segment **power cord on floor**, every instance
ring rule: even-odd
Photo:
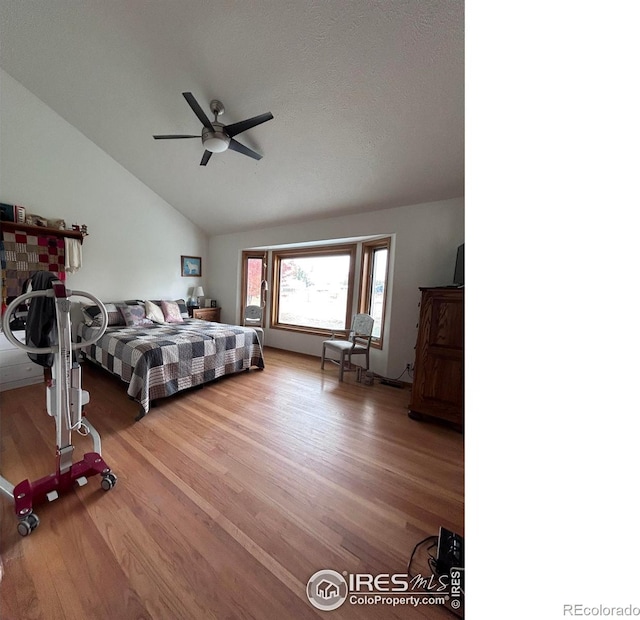
[[[393,380],[397,381],[401,379],[405,374],[406,373],[407,374],[409,378],[413,378],[413,373],[411,369],[409,368],[405,368],[405,370],[395,379]]]
[[[403,388],[405,384],[401,380],[403,376],[407,373],[409,378],[413,377],[412,371],[408,368],[405,369],[399,376],[395,378],[391,378],[379,375],[376,375],[376,378],[378,378],[381,384],[399,388]]]
[[[428,544],[426,549],[428,557],[428,564],[434,574],[435,574],[436,558],[430,551],[437,548],[439,537],[438,535],[432,535],[425,538],[414,546],[407,565],[407,573],[412,580],[415,576],[411,573],[411,566],[415,555],[418,549],[423,545]]]

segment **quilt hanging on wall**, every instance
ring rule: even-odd
[[[56,274],[63,283],[66,279],[65,266],[65,238],[43,235],[28,234],[24,232],[15,232],[3,231],[0,243],[0,254],[2,273],[2,300],[3,306],[22,293],[22,285],[35,271],[48,271]]]

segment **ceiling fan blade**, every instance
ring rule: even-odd
[[[225,126],[224,130],[228,136],[232,138],[240,133],[274,118],[272,114],[269,112],[264,114],[236,123]]]
[[[212,154],[212,152],[205,150],[202,157],[200,164],[202,166],[206,166]]]
[[[160,139],[173,139],[194,138],[201,138],[201,136],[199,135],[154,135],[153,138],[157,140]]]
[[[232,138],[228,146],[228,149],[233,150],[240,153],[248,156],[254,159],[258,160],[262,159],[262,155],[261,155],[245,146],[240,143]]]
[[[202,109],[197,102],[191,92],[184,92],[183,95],[189,105],[199,119],[202,124],[213,131],[213,127],[210,120]]]

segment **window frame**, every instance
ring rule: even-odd
[[[340,245],[309,246],[292,249],[272,250],[272,288],[270,322],[270,328],[322,336],[330,336],[337,331],[348,331],[351,324],[353,309],[357,248],[357,244],[342,244]],[[282,259],[299,258],[314,256],[339,256],[349,255],[350,261],[347,290],[347,297],[345,317],[345,326],[344,330],[327,329],[287,324],[278,322],[279,311],[280,281],[280,266]]]
[[[384,295],[382,301],[382,312],[379,337],[373,337],[371,341],[371,346],[375,348],[382,349],[383,345],[386,311],[386,305],[388,293],[389,271],[389,267],[391,260],[391,237],[382,238],[363,242],[361,250],[362,261],[361,262],[360,283],[358,312],[371,314],[371,306],[373,275],[374,255],[376,251],[386,249],[387,251],[387,259],[385,271],[385,282]]]

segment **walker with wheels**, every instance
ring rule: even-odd
[[[98,475],[102,477],[101,486],[106,492],[116,484],[117,478],[103,459],[101,453],[101,440],[97,431],[84,416],[83,406],[89,402],[89,393],[81,388],[81,367],[73,358],[72,351],[95,343],[105,332],[107,325],[107,313],[103,303],[88,292],[68,290],[61,281],[51,277],[47,282],[48,290],[33,290],[18,297],[10,303],[2,319],[3,332],[9,342],[28,353],[52,358],[51,377],[47,382],[46,395],[46,412],[55,419],[56,431],[56,472],[32,482],[26,479],[15,486],[0,475],[0,492],[14,502],[19,534],[27,537],[39,524],[39,519],[33,511],[33,506],[46,500],[53,501],[76,484],[83,487],[91,476]],[[29,314],[27,320],[27,343],[20,342],[11,331],[10,318],[19,305],[38,298],[53,298],[55,314],[49,323],[52,328],[48,341],[53,346],[43,347],[29,346]],[[70,312],[72,296],[83,297],[97,304],[105,319],[96,336],[88,340],[72,344]],[[94,450],[85,454],[81,461],[73,462],[72,431],[91,436]],[[29,313],[36,312],[44,300],[30,303]]]

